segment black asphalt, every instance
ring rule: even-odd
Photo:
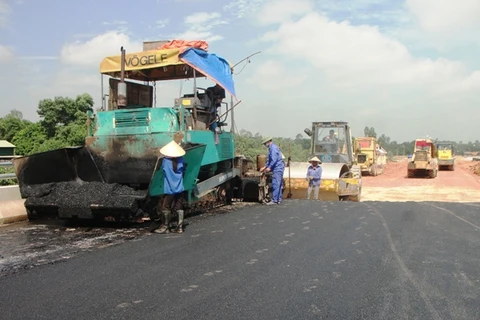
[[[480,319],[480,204],[427,203],[349,202],[322,202],[291,200],[280,206],[256,206],[197,221],[189,225],[184,234],[159,235],[153,234],[115,246],[83,252],[64,262],[40,267],[0,279],[0,315],[2,319],[423,319]]]

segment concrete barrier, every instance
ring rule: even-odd
[[[21,221],[23,221],[28,219],[26,210],[24,206],[24,201],[21,197],[18,185],[12,186],[0,186],[0,224],[6,224]]]

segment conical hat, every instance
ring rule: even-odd
[[[315,162],[313,161],[321,163],[321,160],[316,156],[315,156],[308,161],[309,162]]]
[[[180,157],[186,154],[185,150],[178,144],[174,141],[172,141],[160,149],[160,153],[168,157]]]
[[[284,153],[281,153],[281,157],[283,161],[285,158],[286,157],[282,154]]]
[[[265,138],[262,142],[262,144],[268,143],[267,142],[272,140],[272,138],[270,137]]]

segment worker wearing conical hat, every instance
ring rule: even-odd
[[[311,199],[310,198],[312,191],[314,192],[314,199],[318,201],[318,196],[319,192],[321,179],[322,175],[322,169],[320,165],[321,161],[317,156],[314,156],[308,161],[312,164],[308,167],[307,172],[306,179],[309,183],[307,193],[307,199]]]
[[[185,165],[183,157],[186,153],[184,149],[175,141],[172,141],[160,149],[160,152],[164,157],[162,161],[162,169],[164,173],[164,197],[159,202],[157,206],[157,213],[160,217],[164,217],[163,223],[158,230],[153,231],[159,233],[169,233],[171,228],[170,224],[171,214],[174,209],[178,215],[177,233],[183,233],[183,227],[184,212],[183,203],[183,193],[184,189],[183,182],[183,177],[185,170]]]

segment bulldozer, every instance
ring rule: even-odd
[[[163,156],[159,153],[160,148],[173,140],[180,144],[186,152],[184,159],[186,166],[183,182],[184,190],[185,214],[195,211],[228,203],[234,198],[258,198],[261,175],[249,169],[243,157],[235,155],[234,134],[226,130],[226,119],[230,112],[241,100],[234,105],[235,89],[232,76],[233,69],[229,62],[219,56],[207,52],[208,44],[203,41],[189,42],[181,40],[159,42],[156,48],[150,41],[144,51],[127,54],[122,46],[119,55],[106,57],[101,61],[100,70],[102,77],[102,108],[89,111],[87,117],[87,133],[84,145],[59,149],[18,158],[13,162],[29,220],[45,218],[76,219],[97,219],[109,221],[138,222],[155,214],[155,207],[164,194],[164,174],[162,168]],[[193,79],[193,91],[175,98],[171,106],[156,107],[156,83],[161,81]],[[208,78],[232,96],[230,105],[214,97],[211,89],[197,86],[197,78]],[[109,94],[104,91],[104,76],[109,77]]]
[[[357,163],[361,169],[362,175],[367,175],[376,176],[384,172],[387,160],[387,153],[377,142],[376,138],[372,137],[360,137],[355,139],[355,158]]]
[[[410,178],[422,176],[423,177],[433,178],[437,177],[438,167],[437,150],[433,141],[427,138],[428,139],[416,139],[414,142],[414,152],[412,156],[409,160],[407,168],[407,177]]]
[[[455,169],[455,165],[454,148],[452,143],[448,143],[444,142],[443,143],[439,143],[436,145],[437,149],[438,157],[438,169],[441,170],[445,170],[454,171]]]
[[[362,179],[360,166],[355,163],[352,144],[351,131],[349,124],[343,121],[329,121],[327,122],[312,122],[311,128],[307,128],[303,131],[311,138],[311,157],[316,156],[321,160],[322,175],[320,185],[319,200],[326,201],[352,201],[359,202],[361,199]],[[309,162],[289,162],[284,172],[285,190],[284,192],[288,192],[286,198],[299,199],[307,199],[308,181],[306,175],[309,166]]]

